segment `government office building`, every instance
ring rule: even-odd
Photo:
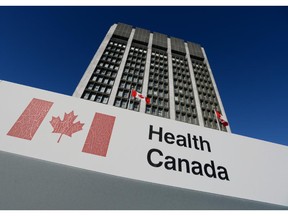
[[[288,210],[287,193],[288,172],[282,165],[288,163],[288,148],[276,144],[232,134],[229,127],[221,126],[220,131],[213,112],[214,108],[226,116],[204,48],[197,44],[161,34],[119,23],[111,27],[83,76],[72,97],[3,81],[0,81],[1,117],[0,132],[0,172],[6,174],[1,176],[0,185],[3,190],[0,196],[0,209],[65,209],[152,210],[247,209],[274,209]],[[151,99],[151,104],[146,104],[144,100],[130,98],[132,88]],[[55,130],[53,122],[62,120],[71,124],[62,124],[67,133]],[[10,100],[19,96],[20,91],[22,96],[16,101]],[[101,153],[105,146],[105,155]],[[26,133],[30,138],[23,138]],[[94,149],[102,151],[93,153]],[[205,144],[205,149],[200,146]]]
[[[73,96],[100,103],[170,119],[210,128],[227,132],[231,132],[230,127],[224,127],[222,124],[218,125],[214,113],[214,109],[218,110],[227,119],[223,105],[204,49],[198,44],[144,29],[121,23],[111,25],[109,30],[74,92]],[[132,88],[151,99],[151,103],[147,104],[143,101],[137,99],[131,98],[130,93]]]

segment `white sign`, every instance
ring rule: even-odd
[[[0,85],[0,150],[39,159],[118,176],[183,188],[281,205],[288,206],[288,168],[288,147],[280,145],[236,135],[136,112],[84,100],[2,81]]]

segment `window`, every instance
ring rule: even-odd
[[[102,82],[103,78],[104,77],[98,77],[97,83],[98,82]]]
[[[98,91],[100,87],[99,83],[98,85],[97,83],[94,88],[94,91]]]
[[[111,79],[109,81],[109,85],[113,85],[114,81],[115,80]]]
[[[94,101],[96,96],[96,94],[92,94],[90,98],[91,101]]]
[[[100,89],[101,94],[102,93],[105,92],[105,87],[103,85]]]
[[[116,99],[114,104],[115,106],[120,107],[121,101],[120,99]]]
[[[108,84],[109,79],[107,78],[105,78],[103,83],[106,84]]]
[[[122,109],[123,108],[126,108],[127,104],[127,101],[125,100],[123,100],[121,104]]]
[[[89,90],[92,90],[93,86],[93,84],[89,84],[88,87]]]
[[[101,102],[102,96],[103,95],[97,95],[96,100],[96,102]]]
[[[110,94],[112,89],[109,87],[107,88],[106,89],[106,93],[109,94]]]
[[[108,100],[108,96],[103,96],[103,100],[102,103],[107,104]]]
[[[127,92],[126,90],[123,94],[124,99],[125,98],[128,98],[129,94],[128,90]]]
[[[89,93],[85,93],[84,98],[84,99],[88,99],[89,95]]]

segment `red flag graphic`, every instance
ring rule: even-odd
[[[114,116],[107,115],[99,113],[95,113],[95,115],[88,133],[82,152],[84,152],[97,155],[106,157],[113,128],[115,120]]]
[[[31,140],[40,126],[53,104],[53,102],[51,102],[39,99],[33,98],[16,122],[7,134],[7,135],[16,137],[24,139]]]

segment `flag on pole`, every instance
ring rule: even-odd
[[[134,89],[133,88],[131,94],[133,98],[138,98],[142,100],[146,100],[144,101],[148,104],[150,104],[150,98],[148,97],[143,96],[142,94],[138,92]]]
[[[229,125],[227,119],[225,119],[223,115],[218,112],[219,111],[214,110],[217,118],[218,118],[222,125],[223,124],[225,127]]]

